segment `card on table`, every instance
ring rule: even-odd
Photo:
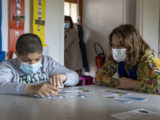
[[[159,120],[160,116],[160,114],[158,112],[154,112],[144,109],[136,109],[131,111],[125,112],[114,114],[111,115],[111,116],[118,119],[119,120]]]
[[[124,98],[131,99],[131,100],[144,101],[148,101],[148,99],[146,98],[139,97],[127,96],[122,97]]]

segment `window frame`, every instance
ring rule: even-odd
[[[82,0],[79,0],[79,12],[80,20],[80,24],[82,24]],[[78,3],[77,0],[65,0],[65,2],[76,3]]]

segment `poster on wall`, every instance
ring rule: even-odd
[[[16,48],[15,49],[16,45],[16,42],[19,36],[23,34],[24,32],[24,0],[9,0],[9,58],[12,58],[15,52]]]
[[[42,45],[45,47],[47,47],[47,44],[45,44],[45,0],[33,0],[33,33],[39,36],[42,42]]]
[[[6,52],[2,51],[2,29],[1,31],[2,23],[2,1],[0,0],[0,61],[1,63],[4,59],[5,61],[5,53]]]

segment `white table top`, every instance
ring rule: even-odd
[[[102,96],[106,94],[106,93],[99,90],[105,90],[112,89],[107,87],[99,86],[85,86],[84,88],[88,89],[93,91],[90,93],[84,93],[88,96],[85,98],[69,98],[57,99],[55,100],[51,98],[46,99],[42,99],[34,98],[26,96],[6,95],[0,95],[0,120],[118,120],[112,117],[111,118],[111,114],[117,114],[115,113],[125,112],[136,109],[143,108],[155,112],[159,112],[160,114],[160,96],[140,93],[134,92],[128,91],[130,92],[132,96],[143,97],[147,98],[149,100],[147,101],[134,101],[134,103],[121,103],[110,98],[106,98]],[[72,89],[70,88],[64,88],[67,89]]]

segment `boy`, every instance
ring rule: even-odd
[[[5,94],[9,94],[28,95],[32,95],[36,94],[40,96],[41,97],[49,96],[53,94],[56,95],[59,90],[58,85],[74,86],[75,85],[79,82],[79,78],[77,73],[68,69],[63,66],[59,64],[50,57],[42,55],[42,48],[43,50],[42,44],[39,37],[38,36],[34,34],[28,33],[29,34],[24,34],[18,38],[16,45],[16,54],[17,58],[9,60],[7,60],[0,64],[0,93]]]

